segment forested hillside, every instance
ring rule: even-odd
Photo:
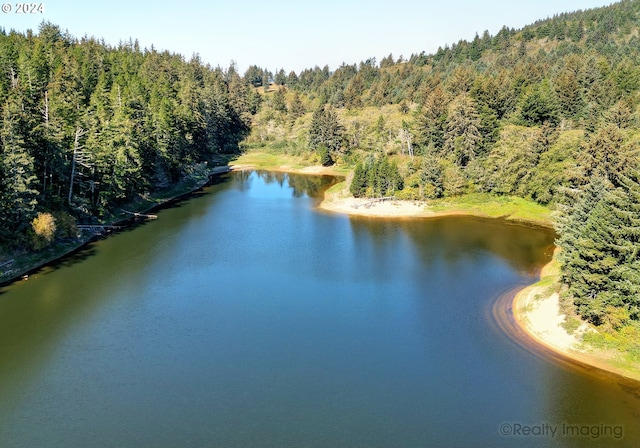
[[[155,193],[207,169],[216,160],[241,146],[299,155],[314,163],[339,164],[352,168],[351,191],[354,196],[389,196],[425,200],[475,193],[524,197],[556,209],[563,280],[582,317],[612,330],[640,333],[640,83],[640,1],[625,0],[608,7],[559,15],[517,30],[505,27],[494,36],[487,32],[439,49],[436,53],[372,59],[331,70],[327,67],[287,73],[251,66],[241,77],[235,68],[211,68],[197,59],[138,47],[134,41],[111,47],[92,38],[76,39],[54,25],[43,23],[37,33],[0,32],[0,266],[11,252],[36,250],[75,233],[76,222],[96,222],[133,199]]]
[[[195,57],[187,61],[180,55],[139,48],[136,42],[123,43],[114,48],[92,38],[77,39],[64,33],[55,25],[43,23],[37,33],[0,32],[0,251],[5,254],[21,250],[40,249],[59,237],[74,236],[76,223],[98,222],[104,216],[131,200],[166,188],[205,169],[219,155],[236,151],[240,140],[246,135],[260,99],[231,66],[228,70],[208,67]]]
[[[610,329],[638,332],[640,315],[640,173],[639,169],[640,39],[640,1],[626,0],[608,7],[558,15],[517,30],[505,27],[493,37],[487,31],[471,40],[440,48],[435,54],[415,54],[406,58],[389,55],[378,62],[372,58],[358,64],[344,64],[334,72],[318,67],[297,73],[250,67],[244,77],[268,98],[256,119],[246,146],[296,154],[325,164],[340,163],[355,169],[350,191],[355,196],[393,196],[406,199],[430,199],[472,193],[521,196],[556,209],[564,279],[582,317]]]

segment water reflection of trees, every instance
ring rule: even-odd
[[[307,196],[313,198],[320,198],[324,191],[340,181],[341,179],[335,176],[298,174],[282,172],[264,171],[256,171],[257,176],[263,180],[267,184],[277,183],[281,187],[288,185],[292,190],[293,197],[300,197]]]
[[[539,268],[550,260],[553,250],[554,234],[551,230],[530,228],[523,226],[510,224],[500,220],[468,217],[445,217],[434,219],[416,219],[397,221],[384,220],[352,219],[353,231],[359,234],[368,233],[374,245],[383,244],[402,233],[411,240],[416,251],[427,265],[438,256],[452,262],[472,254],[488,252],[498,256],[520,272],[531,274],[535,274]]]

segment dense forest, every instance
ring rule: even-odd
[[[42,24],[37,34],[0,31],[0,249],[4,252],[38,249],[74,231],[75,223],[97,221],[130,200],[170,187],[244,146],[299,155],[314,163],[341,164],[354,170],[349,179],[353,196],[388,196],[424,200],[475,193],[524,197],[557,210],[556,226],[563,280],[582,318],[615,331],[640,331],[640,62],[640,1],[625,0],[607,7],[558,15],[516,30],[505,26],[494,36],[488,32],[438,49],[437,53],[368,59],[358,64],[344,64],[335,70],[317,67],[296,73],[251,66],[242,76],[233,65],[225,70],[209,67],[195,57],[187,61],[182,56],[138,47],[134,41],[112,47],[91,38],[75,39],[51,24]]]
[[[141,50],[136,42],[123,43],[114,48],[94,39],[76,39],[61,31],[58,26],[43,22],[37,34],[0,31],[0,248],[3,253],[42,248],[58,237],[74,236],[76,223],[96,222],[133,199],[164,189],[207,168],[222,155],[237,151],[238,143],[247,133],[261,97],[245,82],[233,66],[226,70],[205,66],[196,55],[187,62],[182,56],[153,50]]]
[[[251,66],[244,75],[246,80],[265,92],[266,101],[254,120],[254,127],[245,145],[300,155],[327,165],[337,163],[352,167],[351,192],[354,196],[382,196],[426,200],[469,193],[520,196],[557,210],[556,226],[563,280],[583,319],[613,330],[638,331],[640,318],[640,147],[640,1],[625,0],[607,7],[558,15],[516,30],[504,26],[495,36],[487,32],[439,49],[435,54],[414,54],[407,58],[388,56],[378,62],[373,57],[357,64],[344,64],[332,73],[327,67],[288,73]]]

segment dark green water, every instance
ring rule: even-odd
[[[550,256],[553,235],[546,231],[469,218],[390,221],[347,217],[318,212],[313,208],[329,179],[299,176],[238,173],[199,196],[159,213],[159,219],[97,243],[72,259],[3,290],[0,296],[0,447],[513,447],[639,446],[640,388],[578,368],[567,368],[520,346],[502,332],[493,317],[492,309],[500,294],[535,280],[535,272]],[[579,425],[590,433],[571,436],[564,425]]]

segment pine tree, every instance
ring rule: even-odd
[[[558,123],[558,107],[554,96],[547,85],[544,84],[537,87],[525,96],[521,104],[521,117],[524,123],[529,126],[540,125],[548,122],[554,125]]]
[[[479,129],[481,122],[472,99],[467,95],[461,95],[453,101],[449,107],[449,111],[447,119],[446,130],[444,137],[444,152],[453,159],[456,164],[462,167],[466,166],[469,162],[477,157],[482,149],[483,139]]]
[[[306,110],[298,92],[299,91],[294,91],[293,97],[291,102],[289,106],[289,112],[294,120],[299,117],[305,114]]]
[[[420,179],[423,192],[423,196],[429,199],[434,199],[442,197],[444,193],[443,170],[434,148],[430,147],[427,151],[423,160],[420,173]]]
[[[365,196],[367,185],[367,173],[365,167],[362,163],[358,163],[355,167],[353,177],[351,181],[350,187],[350,191],[353,196],[357,198]]]
[[[37,192],[34,187],[37,178],[34,173],[34,162],[25,145],[24,130],[24,119],[20,94],[16,87],[11,93],[7,102],[4,106],[0,131],[0,224],[3,240],[8,234],[25,229],[33,215],[37,201]]]
[[[422,108],[422,112],[417,119],[417,127],[416,144],[426,148],[430,145],[438,149],[442,149],[444,145],[444,140],[448,111],[447,105],[449,101],[443,89],[438,85],[427,97]]]
[[[287,110],[285,98],[285,87],[280,86],[274,93],[271,99],[271,105],[273,109],[279,112],[286,112]]]
[[[559,234],[558,244],[562,249],[559,256],[562,267],[563,279],[567,285],[579,312],[583,317],[597,325],[607,324],[610,315],[617,314],[616,326],[624,324],[625,319],[640,319],[640,177],[637,169],[629,168],[620,177],[621,186],[613,189],[608,188],[609,180],[602,176],[594,177],[583,189],[570,191],[569,197],[557,222]]]
[[[334,109],[330,106],[321,106],[314,112],[309,131],[309,148],[316,151],[322,145],[329,149],[333,153],[339,151],[342,145],[343,132],[343,127],[340,122]]]
[[[596,134],[591,135],[589,139],[584,144],[577,160],[579,169],[579,181],[585,183],[594,176],[600,176],[606,178],[610,185],[616,186],[620,185],[618,177],[627,167],[632,166],[638,157],[638,149],[633,146],[626,145],[624,135],[618,127],[612,124],[610,124],[600,129]]]

